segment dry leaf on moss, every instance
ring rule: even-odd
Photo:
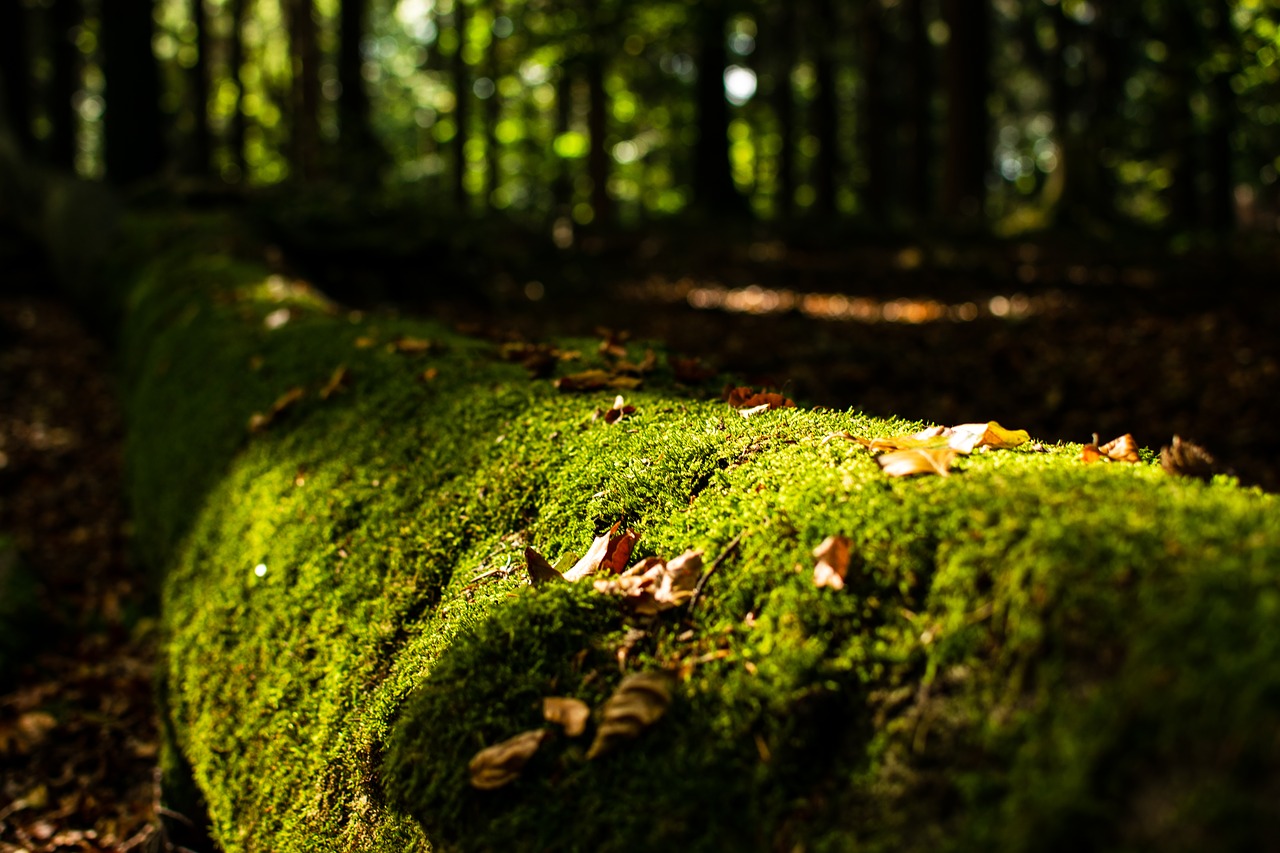
[[[629,376],[622,376],[612,372],[599,369],[591,369],[554,380],[554,387],[563,392],[586,391],[605,389],[628,390],[639,387],[642,383],[641,379]]]
[[[685,603],[692,595],[701,574],[703,551],[690,550],[669,561],[656,557],[646,557],[615,578],[594,581],[594,588],[599,592],[623,597],[626,606],[635,615],[652,616]]]
[[[676,381],[683,384],[694,385],[704,382],[715,375],[715,371],[705,365],[697,358],[684,358],[668,354],[667,360]]]
[[[561,726],[569,737],[577,737],[583,733],[590,716],[590,710],[586,703],[574,698],[562,697],[543,697],[543,714],[546,721]]]
[[[482,790],[491,790],[505,786],[517,778],[525,765],[537,750],[548,734],[543,728],[524,732],[498,744],[481,750],[470,761],[468,767],[472,787]]]
[[[1135,440],[1131,434],[1126,434],[1099,446],[1096,433],[1092,443],[1082,446],[1081,461],[1088,463],[1102,460],[1131,463],[1139,462],[1140,458]]]
[[[985,423],[965,424],[955,426],[946,431],[950,447],[964,453],[970,453],[975,447],[984,446],[996,449],[1006,449],[1019,446],[1030,440],[1030,434],[1024,430],[1008,430],[995,421],[990,421]]]
[[[633,414],[636,410],[635,406],[626,404],[623,395],[617,395],[611,408],[604,413],[602,417],[606,424],[611,425],[617,423],[627,415]]]
[[[1182,440],[1179,436],[1175,435],[1170,446],[1162,447],[1160,455],[1162,468],[1171,475],[1192,477],[1207,480],[1211,479],[1218,470],[1218,464],[1215,458],[1205,449],[1199,445],[1189,441]]]
[[[621,522],[615,522],[607,532],[597,537],[588,550],[563,576],[566,581],[575,582],[594,573],[603,566],[613,572],[620,571],[628,559],[638,535],[630,531],[618,535],[617,530]]]
[[[538,586],[548,582],[556,582],[565,580],[563,575],[535,550],[531,547],[525,547],[526,568],[532,584]]]
[[[319,396],[321,400],[327,400],[339,391],[346,388],[350,383],[350,375],[345,365],[339,365],[334,371],[327,382],[319,391]]]
[[[846,576],[850,559],[850,539],[840,535],[827,536],[813,552],[813,556],[817,559],[814,570],[813,582],[817,587],[828,587],[839,590],[844,588],[844,580]]]
[[[613,369],[618,373],[633,375],[641,375],[649,373],[656,367],[657,359],[656,355],[652,349],[646,349],[645,355],[640,362],[631,362],[624,359],[617,361]]]
[[[930,449],[911,449],[885,453],[875,459],[888,476],[895,477],[909,476],[917,474],[936,474],[942,476],[948,476],[951,463],[959,452],[951,448],[946,447]]]
[[[395,351],[403,354],[414,355],[427,353],[435,349],[437,345],[431,340],[404,336],[399,338],[391,344],[391,348]]]
[[[603,708],[602,719],[595,738],[587,754],[589,760],[612,751],[621,743],[635,738],[659,720],[665,713],[671,702],[671,679],[666,673],[654,671],[635,674],[624,679],[612,696],[607,700]]]
[[[290,389],[277,399],[266,413],[255,413],[249,418],[248,426],[249,432],[259,432],[265,429],[277,419],[282,413],[302,399],[305,393],[301,386]]]
[[[730,385],[725,388],[722,396],[730,406],[736,409],[754,409],[761,406],[766,406],[770,409],[781,408],[791,408],[795,406],[794,402],[781,394],[774,392],[757,392],[749,386],[741,386],[735,387]]]

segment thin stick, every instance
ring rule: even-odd
[[[747,531],[740,532],[733,538],[702,575],[695,587],[688,604],[686,619],[691,617],[704,587],[708,580],[730,553],[736,549]]]

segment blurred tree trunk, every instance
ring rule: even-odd
[[[292,80],[292,122],[293,166],[297,177],[304,182],[316,178],[320,172],[319,87],[319,47],[313,0],[289,0],[289,19]]]
[[[118,185],[132,184],[158,175],[162,171],[165,152],[163,125],[159,103],[160,89],[159,70],[152,51],[153,21],[151,0],[101,0],[101,42],[105,83],[106,110],[103,116],[104,156],[107,178]]]
[[[705,0],[699,7],[695,7],[698,54],[698,71],[695,84],[695,100],[697,139],[694,152],[693,192],[695,205],[710,214],[742,214],[746,212],[746,204],[734,185],[731,169],[728,137],[729,111],[724,89],[723,77],[727,62],[726,33],[728,14],[725,0]]]
[[[933,61],[922,0],[904,0],[903,6],[907,35],[905,54],[905,106],[903,196],[909,211],[917,221],[926,218],[931,212],[933,191],[931,178],[932,150],[932,131]]]
[[[337,105],[339,125],[340,143],[344,157],[344,172],[357,181],[363,182],[376,179],[383,157],[370,124],[371,106],[363,74],[363,60],[361,46],[364,38],[368,4],[367,0],[342,0],[340,5],[339,36],[337,70],[340,92]]]
[[[790,219],[794,213],[797,180],[795,151],[796,139],[796,107],[792,76],[796,63],[797,42],[795,0],[782,0],[775,6],[773,31],[776,35],[774,68],[776,77],[773,105],[777,117],[780,142],[778,167],[777,214],[783,220]]]
[[[990,53],[990,8],[987,0],[943,0],[943,14],[950,31],[946,52],[947,139],[943,165],[942,214],[954,221],[975,221],[982,217],[985,197],[985,182],[990,156],[988,133],[989,121],[986,104],[991,86],[988,65]]]
[[[813,106],[815,135],[818,141],[818,153],[815,165],[814,179],[816,194],[816,212],[822,216],[834,216],[837,206],[836,197],[841,167],[839,152],[838,117],[839,112],[837,103],[835,49],[831,34],[839,31],[831,0],[815,0],[809,29],[815,48],[815,72],[817,92]]]
[[[32,153],[36,148],[32,124],[32,97],[31,82],[32,78],[27,29],[27,17],[23,4],[14,0],[0,0],[0,81],[3,85],[3,99],[7,119],[19,144],[26,153]]]
[[[79,0],[54,0],[50,10],[51,28],[52,83],[49,99],[50,136],[48,142],[48,159],[54,166],[70,171],[75,171],[77,149],[74,98],[80,87],[81,75],[81,56],[75,41],[75,31],[83,18]]]
[[[556,86],[555,126],[554,131],[556,139],[570,131],[572,108],[573,78],[567,67],[561,66]],[[555,157],[556,170],[552,188],[555,207],[555,216],[566,215],[572,206],[573,186],[570,163],[566,158]]]
[[[1207,134],[1208,172],[1208,196],[1206,202],[1207,225],[1216,232],[1230,231],[1236,226],[1232,137],[1235,132],[1238,109],[1235,94],[1231,86],[1231,78],[1237,70],[1237,61],[1240,51],[1237,35],[1231,21],[1231,4],[1226,0],[1216,0],[1211,6],[1215,16],[1211,37],[1215,54],[1224,54],[1234,59],[1228,64],[1217,64],[1209,89],[1212,112]]]
[[[501,184],[500,165],[500,147],[497,137],[497,126],[501,117],[501,97],[497,88],[501,75],[500,40],[496,31],[496,19],[502,15],[502,0],[492,0],[491,5],[493,18],[486,60],[488,75],[493,85],[493,90],[484,105],[486,184],[485,202],[488,209],[494,209],[494,193]]]
[[[231,0],[230,6],[231,28],[228,54],[229,76],[235,88],[235,100],[230,118],[228,143],[232,161],[242,183],[248,180],[248,172],[246,150],[246,117],[244,113],[244,83],[242,69],[244,57],[243,27],[247,10],[248,0]]]
[[[467,170],[466,145],[468,138],[470,83],[469,73],[464,55],[464,47],[467,36],[467,10],[463,0],[454,0],[453,19],[457,42],[452,61],[452,82],[455,101],[454,118],[456,128],[452,146],[454,154],[453,195],[456,208],[464,212],[468,209],[469,201],[465,181]]]
[[[609,155],[607,147],[607,125],[609,106],[608,96],[605,85],[605,60],[598,51],[593,51],[586,59],[585,68],[588,86],[588,126],[590,141],[588,156],[588,173],[591,183],[591,204],[597,225],[605,225],[612,221],[612,206],[608,191],[609,167]]]
[[[892,135],[895,124],[885,88],[884,52],[883,48],[886,34],[883,20],[884,10],[879,0],[868,0],[863,5],[859,23],[861,34],[863,91],[861,101],[857,106],[860,143],[867,173],[863,188],[862,209],[878,222],[888,213],[888,200],[891,183],[891,157]]]
[[[209,121],[210,72],[208,14],[203,0],[191,0],[190,12],[195,27],[196,49],[196,59],[189,72],[189,80],[193,121],[191,159],[191,173],[200,176],[208,176],[212,169],[212,148]]]
[[[1174,160],[1172,183],[1170,190],[1170,225],[1176,228],[1192,228],[1198,224],[1199,218],[1195,122],[1190,105],[1191,96],[1198,84],[1196,67],[1203,57],[1195,11],[1190,5],[1193,0],[1171,0],[1168,5],[1169,25],[1168,35],[1171,94],[1166,118],[1167,138]]]

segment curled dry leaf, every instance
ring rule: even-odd
[[[535,344],[523,342],[510,342],[501,345],[499,349],[500,356],[505,360],[519,363],[536,378],[543,378],[549,376],[553,371],[559,359],[560,351],[553,346],[546,344]]]
[[[648,557],[640,561],[617,577],[594,581],[594,588],[601,593],[621,596],[634,615],[650,616],[681,605],[690,599],[701,575],[703,551],[690,550],[668,562],[656,557]]]
[[[1207,480],[1211,479],[1218,470],[1218,462],[1209,452],[1199,445],[1189,441],[1182,440],[1179,436],[1175,435],[1170,446],[1162,447],[1160,455],[1162,468],[1171,475],[1192,477]]]
[[[627,415],[633,414],[636,410],[635,406],[626,404],[622,395],[617,395],[612,407],[604,413],[603,418],[606,424],[611,425],[617,423]]]
[[[320,399],[327,400],[332,396],[349,385],[350,381],[350,375],[345,365],[339,365],[334,371],[324,386],[320,389],[319,394]]]
[[[543,728],[524,732],[498,744],[481,750],[470,761],[468,766],[471,786],[481,790],[491,790],[505,786],[517,778],[525,765],[537,750],[548,734]]]
[[[662,672],[653,671],[635,674],[624,679],[603,707],[601,723],[587,755],[590,760],[611,751],[624,741],[634,739],[660,719],[670,705],[672,684],[669,676]]]
[[[734,387],[730,385],[725,387],[723,397],[730,406],[737,409],[752,409],[763,405],[770,409],[779,408],[791,408],[795,406],[794,402],[781,394],[774,392],[758,392],[747,386]]]
[[[1099,446],[1096,433],[1092,443],[1082,446],[1081,461],[1088,463],[1102,460],[1131,463],[1139,462],[1140,458],[1135,440],[1131,434],[1126,434]]]
[[[586,391],[605,389],[626,390],[637,388],[642,384],[642,380],[636,377],[624,376],[612,372],[599,369],[591,369],[556,379],[553,384],[559,390],[563,392]]]
[[[920,474],[937,474],[941,476],[948,476],[951,463],[959,452],[951,448],[944,448],[899,450],[881,455],[875,459],[888,476],[899,477]]]
[[[652,349],[647,349],[643,358],[640,362],[632,362],[624,360],[619,360],[614,366],[614,370],[619,373],[633,375],[641,375],[649,373],[656,367],[657,359],[656,355]]]
[[[530,578],[530,582],[536,587],[548,582],[558,582],[566,580],[563,575],[535,550],[531,547],[525,547],[526,568]]]
[[[614,572],[619,571],[626,564],[638,535],[628,531],[620,535],[616,535],[620,522],[615,522],[607,533],[597,536],[588,550],[563,576],[566,581],[575,582],[595,572],[603,566]]]
[[[814,570],[814,584],[818,587],[828,587],[839,590],[844,588],[844,580],[847,574],[850,557],[850,539],[840,535],[827,536],[813,552],[813,556],[817,559]]]
[[[1008,430],[995,421],[984,423],[956,425],[945,432],[949,439],[949,446],[963,453],[970,453],[976,447],[983,446],[995,449],[1006,449],[1019,446],[1030,440],[1030,434],[1024,430]]]
[[[259,432],[265,429],[277,419],[282,413],[302,399],[305,393],[303,387],[295,387],[282,394],[273,404],[266,413],[255,413],[249,418],[248,426],[249,432]]]
[[[583,733],[590,716],[590,710],[586,703],[574,698],[562,697],[543,697],[543,714],[546,721],[561,726],[569,737],[577,737]]]

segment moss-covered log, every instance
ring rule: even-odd
[[[839,437],[900,435],[921,426],[848,412],[778,409],[745,418],[716,397],[680,386],[662,362],[626,400],[637,409],[613,425],[592,413],[610,408],[615,390],[565,394],[486,343],[423,321],[350,313],[233,255],[226,243],[150,223],[122,239],[134,251],[112,273],[129,293],[124,331],[132,493],[140,552],[164,567],[167,707],[180,749],[208,803],[215,838],[226,850],[749,849],[869,850],[1258,849],[1280,839],[1280,524],[1275,499],[1222,478],[1210,483],[1171,477],[1153,463],[1082,465],[1079,446],[1000,450],[960,457],[951,476],[889,479],[864,447]],[[544,696],[578,697],[598,711],[628,672],[671,672],[674,698],[663,719],[614,751],[588,759],[593,727],[577,739],[554,729],[514,782],[493,791],[470,786],[467,764],[479,750],[541,726]],[[639,534],[632,559],[701,550],[716,565],[697,600],[645,618],[587,582],[527,585],[524,547],[556,560],[583,551],[614,524]],[[814,585],[814,546],[836,533],[850,539],[852,558],[843,590]],[[603,366],[595,342],[578,342],[579,358],[557,363],[559,374]]]

